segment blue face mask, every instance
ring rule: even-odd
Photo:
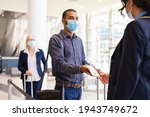
[[[66,24],[67,29],[71,32],[73,32],[77,29],[78,25],[77,21],[75,20],[67,20],[67,26]]]
[[[36,46],[36,44],[35,40],[30,40],[30,42],[29,40],[27,44],[29,45],[27,46],[34,47]]]
[[[130,9],[127,13],[127,14],[130,19],[134,19],[134,18],[131,12],[132,8],[130,4]],[[128,6],[131,1],[129,0],[127,4],[126,3],[126,8]]]
[[[132,14],[130,10],[128,13],[127,11],[127,14],[130,19],[134,19],[133,15]]]

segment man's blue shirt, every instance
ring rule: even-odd
[[[49,52],[52,58],[52,68],[53,72],[56,77],[56,81],[74,83],[80,84],[83,78],[83,75],[80,70],[81,65],[88,64],[86,60],[85,59],[85,54],[84,52],[82,40],[76,35],[74,34],[72,38],[68,35],[67,34],[64,30],[61,30],[59,34],[56,34],[51,37],[49,44]]]

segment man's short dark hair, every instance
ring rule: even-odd
[[[68,9],[64,11],[62,15],[62,19],[65,19],[67,14],[67,12],[76,12],[77,14],[76,10],[72,9]]]

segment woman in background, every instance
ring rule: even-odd
[[[41,79],[43,74],[41,64],[41,60],[45,68],[45,66],[46,62],[44,54],[42,50],[37,48],[36,47],[36,43],[35,38],[34,40],[31,36],[27,36],[26,41],[26,49],[22,50],[20,53],[18,65],[18,68],[21,72],[21,78],[23,81],[23,87],[24,85],[24,76],[26,76],[26,94],[27,92],[30,96],[31,94],[31,81],[33,81],[33,98],[37,99],[37,91],[39,91],[41,87],[42,83],[41,81],[42,81]]]

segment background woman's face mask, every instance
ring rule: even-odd
[[[36,45],[36,44],[35,40],[31,40],[27,42],[28,46],[33,47],[37,46]]]

